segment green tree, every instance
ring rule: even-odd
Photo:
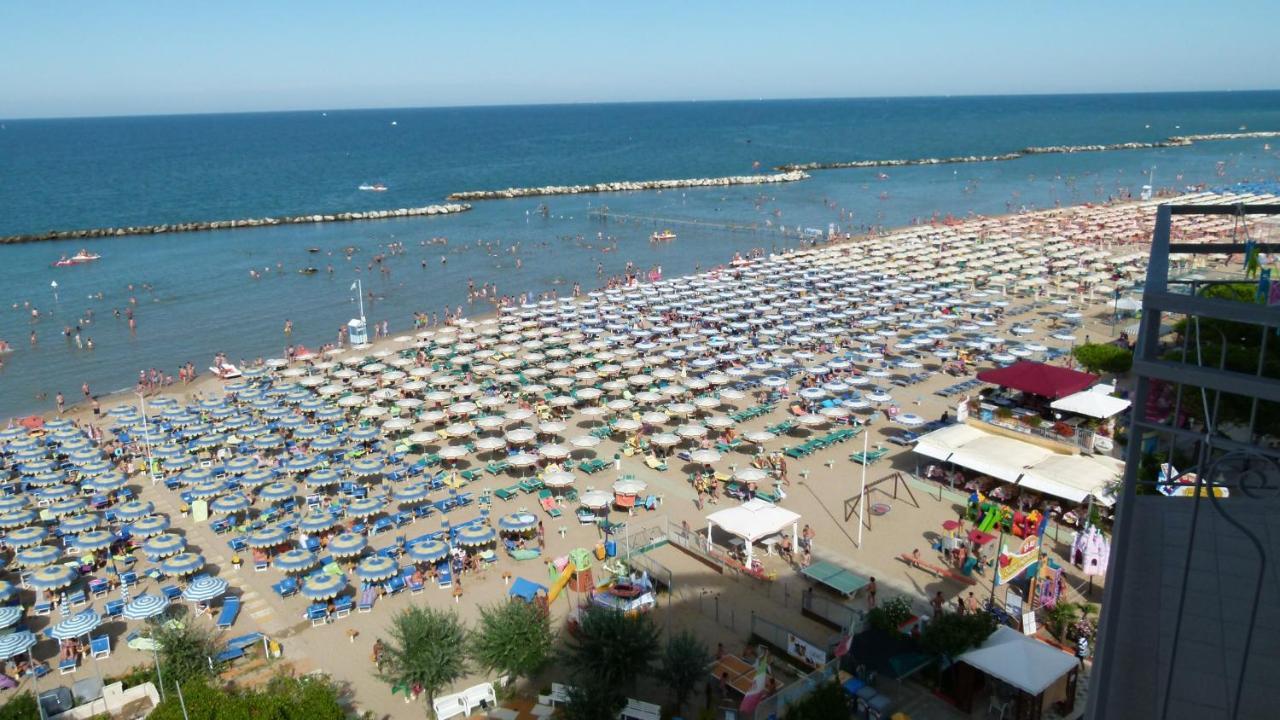
[[[971,649],[979,646],[996,630],[998,625],[995,619],[990,613],[980,612],[963,614],[953,613],[943,613],[932,619],[926,626],[921,636],[921,646],[933,654],[952,659]]]
[[[630,686],[638,676],[647,674],[659,650],[658,630],[647,614],[628,615],[611,609],[594,607],[582,613],[578,629],[566,643],[564,661],[580,685],[590,678],[597,679],[606,685],[618,688]]]
[[[0,708],[0,720],[40,720],[40,715],[35,696],[30,691],[23,691],[7,700]]]
[[[527,677],[535,675],[545,667],[551,656],[555,635],[552,629],[548,612],[542,606],[513,599],[480,609],[480,620],[471,637],[471,656],[482,667],[514,677]]]
[[[171,692],[149,717],[155,720],[296,720],[343,720],[347,715],[340,703],[338,689],[328,679],[308,677],[297,678],[278,674],[262,689],[224,688],[209,684],[209,678],[195,678],[183,684],[181,700],[175,692]]]
[[[392,617],[388,640],[384,642],[382,670],[377,676],[394,687],[411,688],[416,685],[421,687],[429,705],[441,690],[467,673],[466,628],[455,613],[422,606],[410,606]]]
[[[1123,374],[1132,367],[1133,353],[1127,349],[1111,344],[1087,343],[1075,347],[1071,352],[1077,361],[1088,371],[1094,373],[1104,373]]]
[[[173,622],[158,624],[152,629],[152,637],[159,644],[158,653],[161,674],[167,689],[193,678],[211,675],[209,658],[217,653],[217,644],[214,631],[205,625]]]
[[[567,690],[568,700],[562,707],[562,717],[566,720],[614,720],[626,703],[626,696],[619,685],[606,682],[599,677],[590,675],[581,675],[578,683]]]
[[[654,677],[667,685],[675,699],[675,709],[678,714],[683,709],[686,701],[698,682],[705,677],[712,659],[710,651],[695,635],[684,630],[671,638],[654,669]]]
[[[808,695],[787,709],[784,716],[788,720],[846,720],[851,717],[848,700],[842,687],[835,682],[828,682],[816,688]]]

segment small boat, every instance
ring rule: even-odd
[[[95,261],[101,258],[100,254],[91,253],[83,249],[76,254],[70,257],[64,256],[57,261],[53,263],[53,267],[65,267],[83,264]]]
[[[241,377],[241,373],[235,365],[223,362],[221,365],[209,367],[211,373],[220,378],[226,380]]]
[[[655,232],[651,235],[650,242],[669,242],[675,240],[677,236],[672,230],[664,230],[660,232]]]
[[[318,272],[318,268],[314,267],[306,267],[298,270],[298,274],[309,275],[315,274]]]
[[[365,183],[358,186],[358,190],[364,191],[383,192],[387,190],[387,185],[380,183],[375,183],[373,184]]]
[[[308,253],[320,253],[321,249],[317,247],[310,247],[306,249]]]

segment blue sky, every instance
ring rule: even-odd
[[[846,0],[630,2],[504,1],[457,3],[307,0],[192,2],[14,2],[0,3],[0,118],[301,109],[656,100],[1154,91],[1275,88],[1280,82],[1280,57],[1272,37],[1278,0],[1190,1],[955,2],[951,0]]]

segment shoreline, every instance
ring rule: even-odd
[[[98,228],[13,235],[0,238],[0,245],[19,244],[44,241],[90,239],[143,235],[178,233],[275,226],[293,224],[344,222],[455,214],[471,210],[471,205],[463,203],[447,203],[419,207],[384,210],[354,211],[350,212],[210,221],[204,221],[137,226]]]
[[[455,192],[448,195],[447,200],[484,200],[547,196],[677,189],[769,184],[800,181],[809,178],[809,174],[796,170],[789,170],[779,173],[759,175],[748,175],[679,179],[607,182],[583,185],[570,185],[527,187],[515,187],[498,190],[479,190]]]
[[[813,162],[779,165],[775,169],[786,171],[799,171],[935,165],[992,162],[1003,162],[1034,155],[1087,153],[1185,147],[1201,142],[1232,140],[1278,138],[1280,131],[1254,131],[1248,132],[1201,134],[1169,137],[1163,141],[1081,145],[1043,146],[1033,146],[1010,152],[994,155],[957,156],[942,158],[930,158]]]

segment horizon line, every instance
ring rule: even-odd
[[[1134,91],[1068,92],[985,93],[849,96],[732,98],[702,100],[698,98],[594,101],[589,100],[554,102],[451,104],[410,106],[399,105],[353,107],[345,108],[321,107],[263,110],[240,110],[89,115],[28,116],[0,117],[0,122],[188,117],[231,115],[252,115],[345,112],[354,112],[520,108],[666,104],[784,102],[805,102],[854,100],[959,99],[1031,97],[1073,97],[1139,95],[1240,94],[1280,92],[1280,88],[1245,89]]]

